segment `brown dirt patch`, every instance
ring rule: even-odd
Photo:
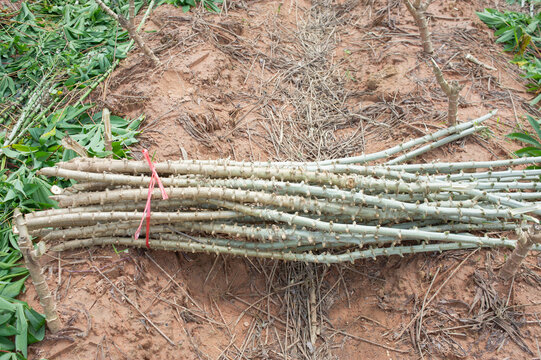
[[[393,339],[418,311],[433,280],[432,293],[467,255],[462,252],[390,258],[331,267],[195,254],[175,254],[157,251],[118,252],[108,248],[64,253],[58,258],[46,258],[46,270],[67,330],[32,347],[30,358],[65,359],[306,359],[417,359],[419,347],[427,358],[462,358],[481,359],[534,357],[503,331],[518,330],[527,347],[536,353],[541,328],[537,314],[540,300],[541,263],[532,256],[511,288],[497,288],[500,298],[511,308],[499,306],[495,321],[478,322],[482,315],[489,320],[490,304],[502,304],[482,292],[479,279],[490,279],[504,260],[507,251],[479,251],[466,261],[425,311],[422,328],[415,324],[398,340]],[[312,159],[343,156],[376,151],[445,126],[446,100],[421,55],[415,24],[400,1],[366,0],[355,2],[261,1],[232,2],[228,11],[219,16],[199,11],[186,14],[168,4],[156,9],[143,34],[166,67],[153,70],[136,50],[93,95],[94,100],[120,116],[146,116],[140,145],[153,151],[157,160],[181,158],[184,151],[190,159],[229,158],[237,160]],[[474,12],[495,4],[489,1],[438,1],[429,8],[438,60],[448,78],[459,80],[465,87],[461,94],[460,120],[473,119],[498,107],[499,115],[487,122],[491,133],[478,135],[430,152],[422,160],[489,160],[506,157],[518,145],[503,140],[503,135],[525,123],[520,116],[531,109],[520,77]],[[175,345],[171,345],[109,282],[106,277],[142,311]],[[490,71],[464,59],[468,53],[498,70]],[[33,288],[30,284],[23,300],[38,307]],[[317,299],[317,314],[306,312],[313,296]],[[478,302],[480,294],[484,294],[485,303]]]

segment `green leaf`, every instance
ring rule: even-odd
[[[15,86],[15,84],[12,78],[5,74],[1,77],[3,78],[0,81],[0,97],[7,97],[16,93]]]
[[[541,149],[534,147],[526,147],[519,150],[515,151],[515,155],[516,155],[520,157],[541,156]]]
[[[0,307],[0,326],[2,326],[7,322],[11,320],[13,316],[11,312],[5,311],[5,309],[1,309]],[[3,310],[3,314],[2,312]]]
[[[38,313],[33,309],[25,309],[25,314],[27,318],[29,323],[28,334],[29,335],[28,340],[29,344],[31,344],[43,340],[45,333],[45,326],[46,320],[44,316]]]
[[[24,195],[26,195],[24,190],[24,186],[22,182],[18,179],[14,179],[16,180],[12,181],[13,188],[18,191]]]
[[[541,148],[541,144],[537,140],[530,136],[526,134],[522,133],[512,133],[508,135],[507,136],[507,137],[514,140],[518,140],[532,145],[536,147]]]
[[[38,147],[25,145],[23,144],[14,144],[13,143],[12,148],[21,152],[25,152],[27,153],[32,152],[38,150]]]
[[[12,150],[7,147],[3,147],[5,148],[2,148],[2,152],[9,158],[16,159],[21,155],[20,153]]]
[[[538,28],[539,24],[539,20],[534,20],[527,26],[526,31],[528,33],[533,34],[536,29]]]
[[[7,284],[2,287],[0,285],[0,296],[6,297],[9,298],[14,298],[19,295],[24,285],[25,281],[28,276],[25,276],[25,277],[17,281],[13,282]]]
[[[33,309],[25,309],[25,313],[28,320],[30,324],[34,329],[38,329],[44,325],[46,321],[44,316]]]
[[[502,22],[501,18],[492,13],[491,14],[491,9],[488,9],[484,11],[486,12],[476,12],[477,16],[486,24],[490,26],[496,26],[501,24]],[[492,11],[496,11],[494,10],[492,10]]]
[[[6,324],[1,327],[0,328],[0,337],[4,336],[13,336],[17,334],[18,334],[18,332],[16,328],[12,325],[10,324]]]
[[[3,197],[3,202],[6,203],[12,200],[17,198],[18,196],[16,195],[18,195],[13,189],[9,189],[6,194],[4,198]]]
[[[38,342],[43,340],[45,335],[45,327],[44,325],[36,329],[32,327],[29,327],[28,332],[28,343],[31,344]],[[44,321],[45,323],[45,318]]]
[[[56,127],[53,127],[51,130],[45,133],[40,136],[40,140],[47,139],[51,137],[56,135]]]
[[[16,350],[21,352],[25,358],[27,357],[28,335],[28,324],[24,312],[23,304],[18,303],[16,306],[16,326],[19,333],[15,337],[15,342]]]
[[[527,114],[527,119],[530,124],[535,131],[539,139],[541,139],[541,130],[540,126],[539,121],[533,118],[532,116],[528,115]]]
[[[530,105],[533,105],[531,106],[535,105],[541,101],[541,93],[533,99],[530,103]]]
[[[514,29],[509,29],[502,33],[502,35],[495,41],[498,43],[504,43],[509,41],[515,38],[516,36]],[[497,36],[499,35],[497,31],[495,34]]]
[[[0,337],[0,350],[3,351],[10,351],[15,350],[15,346],[14,343],[5,337]],[[11,354],[5,354],[1,356],[0,355],[0,360],[13,359],[15,358],[13,357],[12,356],[11,358]],[[6,355],[10,355],[10,356],[10,357],[6,357]]]
[[[4,311],[16,312],[16,305],[11,302],[9,302],[13,299],[9,299],[10,301],[7,300],[7,299],[0,296],[0,309]]]

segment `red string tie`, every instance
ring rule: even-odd
[[[140,234],[143,222],[146,218],[146,247],[150,250],[149,239],[151,211],[151,200],[156,182],[159,187],[163,200],[167,200],[168,196],[165,190],[157,172],[154,165],[151,160],[148,151],[145,149],[142,150],[143,155],[148,163],[152,173],[151,179],[148,190],[147,200],[141,221],[139,226],[137,230],[134,235],[134,239],[137,240]]]

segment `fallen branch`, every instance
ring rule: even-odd
[[[487,69],[487,70],[496,71],[497,69],[493,67],[482,62],[470,54],[467,54],[463,57],[465,57],[465,59],[475,64],[483,67]]]

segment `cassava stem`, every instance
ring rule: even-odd
[[[129,22],[124,16],[117,14],[106,5],[103,1],[99,0],[95,0],[98,5],[109,15],[119,23],[122,27],[128,31],[130,38],[134,40],[138,46],[153,63],[156,66],[162,65],[160,61],[154,53],[148,46],[141,37],[138,33],[134,25],[133,18]]]
[[[457,82],[459,81],[453,81],[449,84],[445,79],[441,70],[433,58],[431,58],[432,68],[437,81],[441,88],[447,96],[449,100],[448,109],[448,125],[456,125],[457,121],[458,107],[459,93],[464,87]]]
[[[297,261],[328,264],[346,262],[348,261],[353,262],[359,259],[374,258],[378,256],[391,256],[395,255],[402,256],[409,254],[429,252],[438,252],[461,249],[469,249],[478,247],[477,245],[460,243],[434,244],[426,244],[410,246],[400,246],[388,248],[373,248],[366,250],[361,250],[351,251],[340,254],[332,254],[328,253],[316,254],[310,252],[306,253],[297,253],[282,251],[262,251],[213,245],[209,245],[197,242],[186,243],[173,241],[162,240],[158,239],[151,242],[151,247],[157,249],[173,251],[181,251],[202,252],[218,254],[229,254],[238,256],[266,258],[278,260],[291,261]],[[110,245],[118,245],[137,247],[141,248],[146,247],[145,240],[135,240],[132,238],[104,237],[99,238],[75,240],[62,243],[51,248],[51,251],[64,251],[84,247]],[[513,247],[512,242],[508,246]]]
[[[541,244],[541,226],[533,224],[527,231],[521,231],[519,228],[519,236],[516,247],[501,269],[499,275],[504,281],[508,281],[516,274],[529,251],[536,245]]]
[[[429,55],[433,54],[434,50],[431,39],[431,35],[428,28],[428,23],[425,12],[433,0],[427,0],[426,2],[419,0],[414,0],[412,4],[409,0],[406,0],[405,3],[408,10],[413,17],[419,29],[421,39],[423,48],[425,54]]]
[[[28,269],[31,278],[36,290],[40,303],[44,310],[47,324],[52,333],[57,333],[61,328],[61,323],[56,310],[56,304],[52,296],[43,274],[38,258],[33,253],[33,246],[29,236],[26,223],[19,209],[16,209],[14,213],[15,222],[19,231],[19,248],[25,260],[25,265]]]

